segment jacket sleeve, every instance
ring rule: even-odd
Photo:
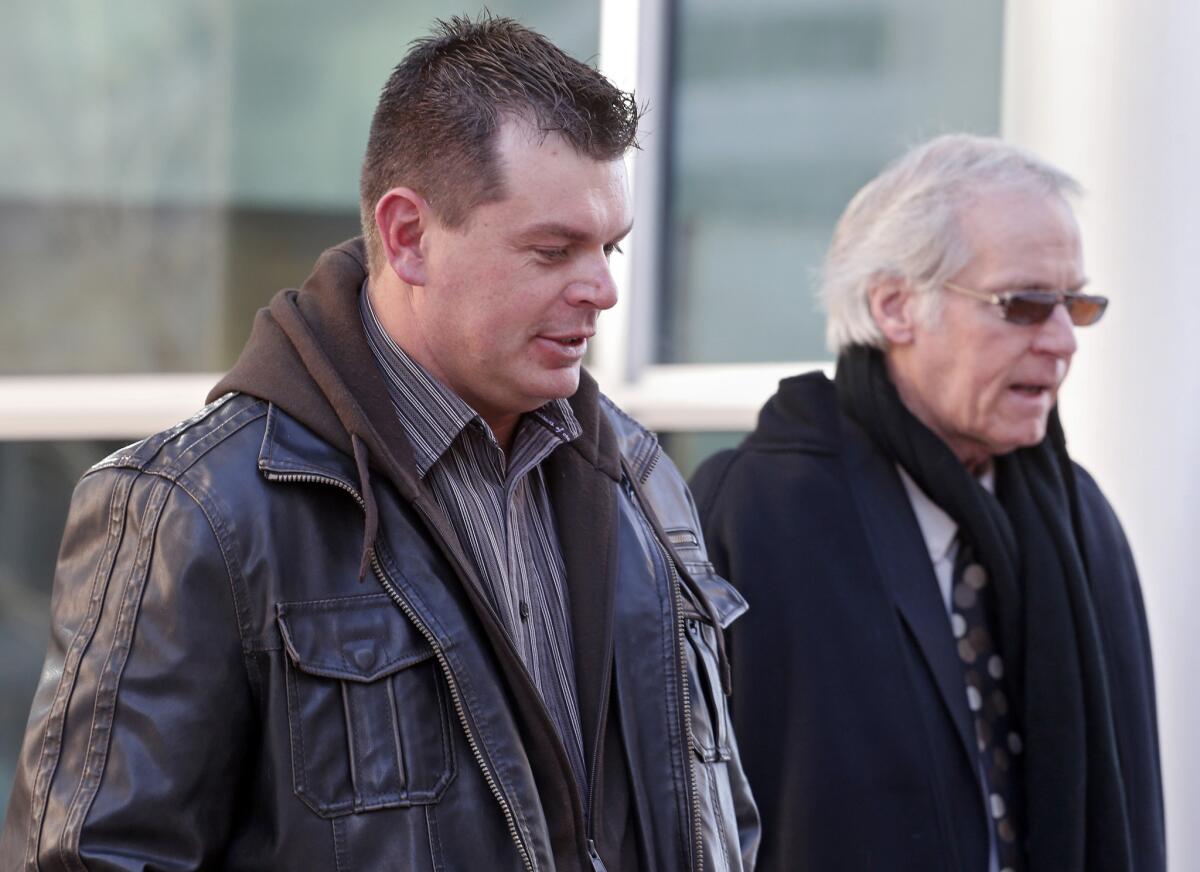
[[[197,498],[178,483],[133,469],[109,467],[88,473],[74,492],[53,589],[51,641],[29,720],[0,846],[0,868],[7,870],[182,870],[217,865],[230,833],[247,735],[253,711],[227,559],[230,542]]]

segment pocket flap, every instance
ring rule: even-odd
[[[698,569],[689,567],[691,575],[705,597],[711,605],[722,628],[727,629],[733,621],[747,611],[749,607],[745,599],[733,585],[710,569]]]
[[[287,653],[298,669],[310,674],[359,682],[370,682],[431,657],[433,653],[429,645],[385,593],[363,596],[277,604],[277,620]]]

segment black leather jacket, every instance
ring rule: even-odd
[[[573,402],[590,437],[555,450],[546,467],[569,575],[597,583],[572,589],[585,743],[593,779],[582,797],[528,677],[477,605],[477,582],[465,571],[438,517],[380,475],[369,480],[378,524],[364,581],[359,576],[367,502],[361,466],[273,403],[235,392],[186,422],[112,456],[87,473],[75,493],[55,583],[52,643],[33,707],[0,849],[0,869],[361,870],[750,869],[758,843],[758,822],[728,720],[720,631],[746,608],[738,593],[711,572],[689,493],[654,437],[607,403],[587,378]]]

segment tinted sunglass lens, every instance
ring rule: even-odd
[[[1104,313],[1108,302],[1107,298],[1088,295],[1074,295],[1067,297],[1065,302],[1072,322],[1075,326],[1086,326],[1096,323]]]
[[[1009,322],[1020,325],[1029,325],[1040,324],[1049,318],[1057,301],[1055,296],[1029,293],[1027,294],[1014,294],[1007,299],[1004,311],[1005,317]]]
[[[1072,324],[1076,326],[1088,326],[1097,322],[1104,313],[1108,302],[1107,297],[1079,294],[1066,294],[1061,296],[1051,292],[1030,291],[1011,294],[1005,302],[1005,317],[1009,322],[1021,325],[1034,325],[1041,324],[1049,318],[1058,302],[1062,302],[1066,308]]]

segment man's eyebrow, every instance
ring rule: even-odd
[[[1029,276],[1023,276],[1018,274],[1001,282],[996,282],[998,291],[1024,289],[1059,289],[1077,292],[1083,289],[1090,281],[1086,276],[1074,282],[1064,283],[1049,283],[1041,279],[1036,279]]]
[[[577,227],[557,222],[546,222],[533,225],[520,232],[519,237],[523,239],[532,239],[548,237],[563,239],[572,242],[586,242],[592,238],[591,234]],[[616,235],[613,239],[623,239],[632,230],[632,221]]]

